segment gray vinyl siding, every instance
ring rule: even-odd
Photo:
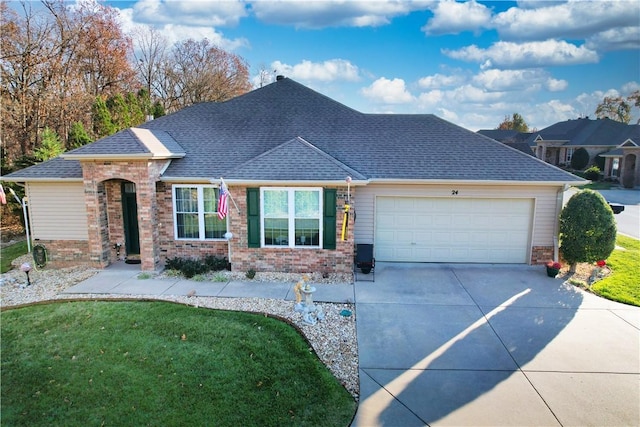
[[[31,218],[31,234],[33,239],[50,240],[88,240],[88,227],[83,182],[71,183],[47,183],[33,182],[27,184],[26,188],[29,204],[29,211]]]

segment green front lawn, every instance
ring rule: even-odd
[[[52,303],[2,311],[2,341],[1,392],[3,425],[48,426],[54,425],[75,426],[97,425],[214,426],[348,426],[356,410],[356,402],[314,354],[309,345],[293,327],[281,321],[261,315],[205,309],[163,302],[103,302],[90,301]]]
[[[28,248],[26,240],[4,247],[0,248],[0,273],[5,273],[12,269],[11,263],[14,259],[18,257],[28,253]]]
[[[623,235],[618,235],[616,241],[616,245],[625,249],[623,250],[615,249],[607,260],[607,265],[611,268],[612,272],[609,276],[593,284],[591,290],[595,293],[605,298],[624,303],[633,305],[640,306],[640,241]]]

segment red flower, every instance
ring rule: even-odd
[[[606,265],[606,261],[604,260],[600,260],[596,262],[597,266],[602,268],[603,267]]]
[[[562,267],[560,263],[558,262],[551,261],[547,262],[546,266],[550,268],[560,270]]]

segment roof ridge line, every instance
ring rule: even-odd
[[[248,164],[279,150],[288,145],[295,143],[300,143],[314,150],[330,161],[353,175],[358,175],[357,179],[367,180],[368,179],[365,175],[350,167],[324,151],[317,147],[300,136],[297,136],[270,149],[244,162],[229,170],[225,171],[225,175],[242,168]]]

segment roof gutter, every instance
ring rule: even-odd
[[[156,154],[150,153],[141,153],[137,154],[94,154],[90,155],[70,154],[61,154],[60,157],[66,160],[91,161],[97,161],[95,160],[106,161],[146,160],[162,160],[180,158],[185,157],[185,153]]]
[[[225,183],[230,186],[290,186],[342,186],[346,185],[346,177],[342,180],[256,180],[232,179],[223,177]],[[218,184],[221,178],[203,177],[163,177],[160,181],[170,183],[197,183]],[[350,184],[360,186],[367,185],[367,181],[363,180],[352,180]]]
[[[67,182],[65,183],[74,182],[83,182],[83,177],[75,178],[59,178],[37,177],[0,177],[0,181],[20,183],[35,182],[45,182],[49,183],[56,182]]]
[[[574,181],[518,181],[496,180],[455,180],[437,179],[429,180],[401,179],[381,179],[376,178],[368,180],[368,184],[384,184],[388,185],[397,184],[434,185],[450,185],[454,184],[465,185],[491,185],[524,186],[563,186],[567,185],[574,186],[581,186],[590,183],[591,181],[582,179]]]

